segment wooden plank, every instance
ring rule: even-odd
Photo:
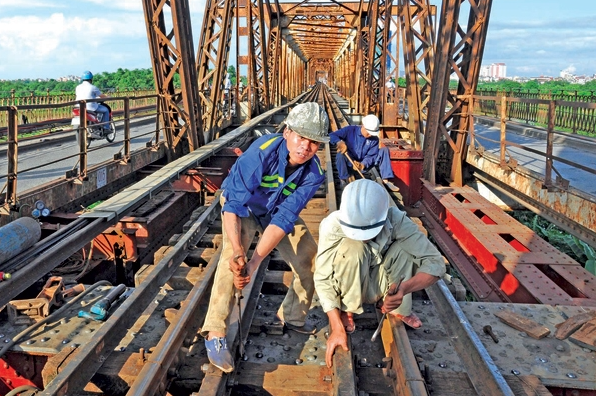
[[[545,387],[537,376],[529,375],[525,376],[503,375],[515,395],[524,396],[552,396],[552,393]]]
[[[508,325],[518,330],[525,332],[533,338],[538,339],[544,338],[550,334],[550,330],[544,326],[538,323],[518,314],[508,311],[504,310],[504,311],[494,313],[499,319]]]
[[[583,325],[590,320],[596,317],[596,311],[589,311],[569,318],[563,322],[556,324],[557,329],[555,334],[555,338],[562,340],[566,339],[569,335],[573,333],[577,330]]]
[[[331,370],[325,366],[315,365],[283,365],[272,363],[260,363],[242,362],[236,371],[236,379],[239,385],[246,385],[260,387],[269,394],[276,395],[308,394],[311,395],[326,395],[331,394],[332,386],[331,382],[323,380],[326,378],[331,378]]]
[[[596,351],[596,318],[595,318],[585,323],[578,331],[569,336],[569,340],[583,348],[587,348],[593,351]]]
[[[435,370],[431,369],[430,376],[432,383],[426,386],[432,390],[432,395],[453,396],[458,396],[465,395],[470,396],[477,395],[466,373]],[[543,385],[538,377],[530,375],[526,376],[517,376],[511,374],[503,376],[515,395],[524,396],[552,396],[552,393]]]

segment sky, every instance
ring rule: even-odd
[[[114,72],[119,68],[127,69],[150,68],[151,64],[141,0],[0,0],[0,79],[39,78],[56,78],[69,75],[80,75],[85,69],[94,72]],[[488,32],[482,65],[501,62],[507,64],[507,76],[535,77],[540,76],[558,76],[563,69],[578,75],[596,75],[596,0],[493,0]],[[189,0],[195,49],[198,42],[206,0]],[[440,6],[441,0],[431,0],[431,4]]]

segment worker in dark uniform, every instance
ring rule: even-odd
[[[340,188],[344,188],[348,184],[349,170],[351,167],[361,172],[366,172],[374,166],[378,166],[380,175],[386,187],[395,192],[400,190],[389,179],[395,178],[391,165],[388,147],[379,147],[379,130],[380,123],[378,118],[375,115],[371,114],[363,118],[361,126],[351,125],[340,129],[330,134],[330,144],[337,145],[336,166],[340,180]]]
[[[226,342],[227,320],[234,303],[234,287],[241,289],[245,287],[265,257],[275,248],[292,268],[294,279],[278,312],[278,318],[288,329],[307,334],[313,334],[315,330],[305,322],[314,291],[313,273],[317,244],[299,215],[326,178],[316,153],[321,142],[328,142],[329,120],[323,108],[316,103],[299,104],[289,113],[283,133],[261,136],[239,157],[222,185],[222,207],[223,241],[222,251],[216,272],[208,310],[201,334],[206,337],[205,344],[210,362],[225,372],[234,370],[233,359]],[[262,234],[250,259],[246,255],[257,229]]]

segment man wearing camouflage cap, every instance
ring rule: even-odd
[[[299,214],[326,178],[316,153],[321,142],[329,142],[328,132],[329,121],[325,111],[316,103],[297,104],[288,115],[283,133],[266,135],[259,138],[239,157],[222,185],[222,208],[223,240],[222,251],[216,272],[207,315],[200,333],[207,338],[205,342],[210,362],[225,372],[234,370],[232,355],[228,349],[225,336],[235,287],[241,289],[245,287],[265,257],[275,248],[294,271],[294,279],[278,312],[278,317],[288,329],[307,334],[313,334],[315,330],[304,322],[311,303],[314,290],[313,273],[317,244],[302,220]],[[250,260],[246,255],[257,229],[261,235]]]

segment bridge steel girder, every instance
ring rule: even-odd
[[[387,48],[386,41],[389,28],[385,30],[388,14],[390,20],[392,1],[380,0],[374,2],[370,2],[368,12],[369,19],[368,30],[368,63],[366,71],[366,113],[371,112],[379,115],[381,102],[380,95],[382,94],[381,89],[381,83],[385,83],[385,62],[387,54]]]
[[[224,83],[227,70],[233,24],[233,15],[236,8],[236,0],[207,0],[198,50],[196,63],[198,79],[199,93],[201,98],[203,126],[202,133],[206,143],[218,138],[225,116],[222,106],[225,100]]]
[[[424,154],[423,172],[424,178],[436,184],[436,172],[458,186],[463,186],[463,174],[462,169],[466,154],[467,131],[473,126],[473,106],[472,100],[477,84],[488,27],[492,0],[443,0],[435,61],[434,73],[424,143]],[[469,3],[469,14],[466,27],[459,24],[460,10],[465,2]],[[449,92],[449,78],[455,73],[459,80],[456,96]],[[439,155],[447,161],[442,164],[438,163]],[[445,140],[447,144],[441,144],[441,135]],[[446,111],[448,102],[451,107]]]
[[[156,90],[159,95],[158,105],[161,110],[161,119],[168,148],[168,159],[172,160],[196,149],[205,143],[197,132],[200,116],[199,100],[197,80],[194,65],[194,53],[188,0],[173,0],[166,2],[155,0],[143,0],[143,6],[154,75]],[[165,7],[170,6],[172,25],[171,31],[167,31],[165,16]],[[174,86],[174,77],[178,73],[182,85],[181,94],[176,94]],[[179,106],[181,97],[183,106]]]
[[[384,60],[382,59],[384,73],[382,78],[379,82],[379,90],[380,112],[379,117],[384,127],[384,132],[393,131],[397,130],[401,123],[403,116],[399,111],[399,94],[400,90],[397,88],[399,77],[399,70],[400,64],[399,60],[400,52],[400,34],[399,8],[398,4],[394,4],[386,15],[384,23],[389,27],[385,29],[385,42],[386,52]],[[395,82],[396,89],[390,89],[386,86],[390,81]],[[395,50],[395,55],[392,51]]]
[[[268,71],[267,52],[266,34],[265,27],[265,15],[263,5],[263,0],[250,0],[250,4],[247,8],[248,17],[249,55],[249,87],[258,99],[253,105],[252,115],[256,116],[270,109],[269,73]]]
[[[269,83],[269,98],[271,102],[271,105],[277,107],[282,105],[280,90],[280,78],[279,74],[280,70],[280,59],[282,48],[281,42],[282,40],[281,30],[279,24],[279,13],[274,16],[272,14],[271,25],[269,32],[267,65],[269,73],[268,77]]]
[[[400,24],[403,40],[403,51],[406,82],[406,101],[408,105],[408,128],[411,134],[410,138],[416,151],[421,149],[421,136],[424,132],[424,123],[427,119],[428,107],[431,91],[434,62],[435,38],[434,26],[432,16],[436,14],[436,7],[430,5],[429,0],[399,0],[400,12]]]

